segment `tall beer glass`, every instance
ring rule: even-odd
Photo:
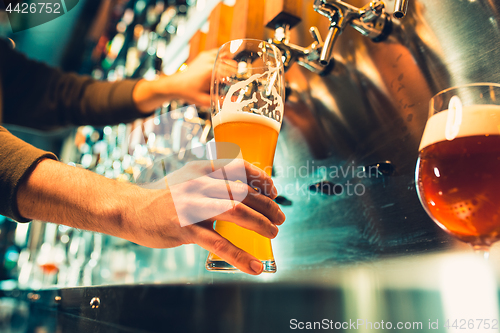
[[[279,132],[283,118],[284,96],[284,71],[280,52],[278,48],[264,41],[248,39],[241,39],[226,43],[219,50],[212,78],[211,103],[215,142],[230,142],[236,144],[240,147],[243,158],[271,175],[273,161]],[[215,230],[236,246],[254,256],[263,263],[264,272],[276,272],[276,265],[272,250],[270,239],[230,222],[224,221],[216,221]],[[209,270],[238,270],[233,266],[229,264],[215,254],[210,253],[205,267]],[[224,152],[218,149],[216,158],[224,158]]]
[[[471,244],[475,250],[483,254],[487,259],[490,246],[500,238],[500,85],[492,83],[478,83],[443,90],[431,99],[429,116],[420,145],[416,173],[417,191],[422,204],[429,215],[440,227],[460,240]]]

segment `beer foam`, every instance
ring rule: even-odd
[[[269,127],[273,129],[277,132],[281,131],[280,130],[281,124],[277,121],[273,119],[266,116],[261,115],[243,111],[232,111],[228,112],[220,112],[212,117],[212,121],[214,128],[220,124],[224,123],[235,122],[244,122],[255,123]]]
[[[483,135],[500,135],[500,105],[472,105],[470,106],[463,106],[461,117],[461,122],[457,124],[458,130],[455,134],[454,138]],[[419,150],[435,143],[447,140],[446,133],[447,122],[449,122],[449,111],[447,110],[434,115],[427,121],[420,145]]]

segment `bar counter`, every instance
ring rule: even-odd
[[[426,254],[419,254],[320,268],[298,268],[279,273],[253,277],[238,273],[210,273],[201,278],[164,284],[143,284],[47,289],[34,291],[13,289],[4,281],[0,301],[2,331],[9,332],[286,332],[316,324],[319,330],[369,332],[396,329],[400,331],[430,331],[443,332],[454,331],[452,322],[462,320],[476,328],[467,331],[478,331],[479,319],[489,319],[490,327],[487,332],[498,332],[498,287],[500,251],[494,249],[489,263],[471,253],[468,248],[457,243],[452,249]]]

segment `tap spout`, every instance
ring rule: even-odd
[[[404,17],[406,15],[408,6],[409,0],[396,0],[395,5],[394,14],[393,12],[394,17],[399,18],[399,19]]]
[[[322,48],[319,60],[320,64],[325,66],[329,63],[332,56],[333,50],[333,48],[338,37],[341,33],[342,31],[337,24],[332,24],[329,29],[329,31],[324,42],[323,48]]]

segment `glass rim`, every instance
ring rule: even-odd
[[[279,61],[277,61],[278,66],[274,67],[278,69],[283,69],[284,67],[283,61],[280,58],[283,56],[281,50],[275,45],[267,41],[259,39],[249,38],[241,38],[237,39],[231,40],[227,42],[220,46],[217,52],[217,57],[219,56],[220,52],[223,48],[228,46],[231,43],[235,41],[250,42],[257,42],[261,43],[263,42],[269,46],[275,51],[277,51]],[[268,68],[268,66],[254,66],[251,68],[257,69],[261,69]],[[226,65],[228,65],[236,68],[237,67],[232,65],[228,64]]]
[[[440,91],[431,97],[431,101],[437,97],[439,95],[441,95],[456,89],[471,87],[489,86],[493,86],[499,88],[500,88],[500,84],[499,83],[487,82],[478,82],[476,83],[472,83],[466,84],[450,87]]]

